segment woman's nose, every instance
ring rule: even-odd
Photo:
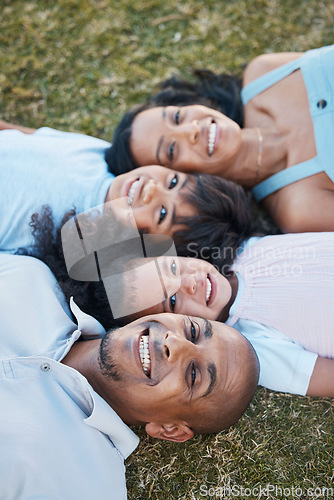
[[[145,185],[143,189],[143,193],[142,200],[143,198],[143,203],[146,204],[150,203],[155,195],[157,190],[157,183],[152,179],[150,179]]]
[[[195,144],[197,141],[200,134],[200,127],[198,121],[199,120],[192,120],[191,122],[184,124],[183,129],[182,131],[187,138],[190,143],[191,144]]]

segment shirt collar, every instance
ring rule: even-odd
[[[119,451],[125,459],[132,453],[139,443],[139,438],[121,419],[116,413],[89,385],[89,388],[93,402],[93,409],[89,417],[85,419],[86,424],[97,429],[101,432],[109,436],[114,445]],[[77,305],[71,296],[70,303],[70,307],[72,312],[76,318],[78,323],[78,328],[77,332],[83,336],[86,340],[90,340],[103,337],[106,331],[102,325],[96,319],[82,311]]]
[[[72,312],[77,320],[78,325],[78,329],[83,337],[87,340],[95,339],[103,337],[105,335],[106,331],[100,322],[93,317],[82,311],[77,305],[74,301],[73,297],[71,297],[70,302],[70,307]]]
[[[84,420],[86,424],[97,429],[101,432],[109,436],[109,437],[115,446],[125,459],[132,453],[139,443],[139,438],[121,419],[116,413],[96,392],[91,389],[94,405],[91,415]]]

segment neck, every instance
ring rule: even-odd
[[[245,128],[241,130],[241,146],[233,161],[227,168],[225,177],[241,185],[246,189],[250,189],[270,176],[285,168],[286,167],[287,149],[286,142],[288,137],[257,127]]]
[[[232,291],[230,300],[224,308],[219,317],[218,316],[218,321],[222,322],[226,322],[229,316],[230,310],[235,300],[237,294],[238,288],[238,281],[237,277],[234,272],[231,272],[231,275],[227,278],[230,284],[231,288]]]
[[[77,341],[74,343],[70,350],[61,362],[66,365],[76,370],[83,375],[94,388],[95,378],[97,382],[99,373],[98,366],[98,356],[101,339],[94,339],[96,340]]]
[[[263,133],[260,129],[254,128],[246,128],[241,130],[241,146],[230,165],[226,169],[226,176],[224,168],[224,177],[225,177],[241,185],[246,189],[250,189],[256,185],[261,174],[259,170],[259,153],[263,148],[263,141],[259,137],[263,137]],[[262,165],[263,151],[261,151],[260,160]]]

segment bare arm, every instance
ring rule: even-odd
[[[0,130],[13,129],[15,129],[27,134],[30,134],[34,133],[36,129],[26,127],[14,124],[0,120]]]
[[[304,53],[294,52],[283,52],[285,53],[280,53],[264,54],[257,57],[252,60],[247,66],[244,72],[243,81],[243,87],[268,72],[291,61],[300,57]]]
[[[310,396],[325,397],[334,397],[334,359],[330,359],[318,356],[315,365],[310,381],[308,389],[306,395]]]
[[[278,224],[284,232],[307,232],[334,231],[334,190],[318,189],[313,196],[297,196],[293,199],[291,199],[291,203],[286,205],[285,208],[281,204],[281,209],[275,213],[272,214]]]

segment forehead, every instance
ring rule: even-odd
[[[134,119],[131,130],[130,143],[131,151],[136,161],[141,165],[160,164],[157,153],[159,147],[159,142],[163,140],[163,136],[165,127],[165,108],[161,107],[154,107],[140,112]]]

